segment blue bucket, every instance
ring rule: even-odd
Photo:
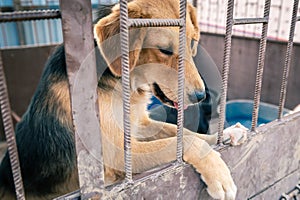
[[[231,100],[226,103],[226,127],[236,124],[238,122],[242,123],[241,124],[249,129],[251,129],[252,116],[253,106],[253,100],[243,100],[237,99],[239,100]],[[268,123],[278,118],[278,106],[271,104],[261,102],[259,106],[258,122],[257,123],[258,126],[264,124]],[[289,111],[288,109],[284,109],[283,114],[287,114]]]

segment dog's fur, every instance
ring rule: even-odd
[[[63,45],[61,45],[49,59],[36,92],[26,113],[16,128],[18,149],[26,195],[28,199],[49,199],[69,192],[78,188],[78,181],[74,140],[74,132],[72,123],[69,91]],[[154,121],[149,118],[146,109],[151,93],[157,96],[162,102],[171,106],[176,106],[177,96],[178,46],[179,48],[178,28],[172,27],[163,28],[150,28],[132,29],[130,33],[131,105],[132,153],[133,172],[138,173],[174,160],[176,156],[176,133],[177,129],[175,125]],[[122,118],[122,91],[120,82],[121,70],[120,58],[116,56],[119,52],[119,36],[115,37],[119,32],[119,7],[117,4],[112,10],[111,14],[101,19],[95,26],[95,35],[102,54],[109,68],[102,75],[98,84],[98,90],[101,130],[102,134],[103,155],[105,166],[105,184],[110,184],[123,177],[124,161],[123,143],[124,139],[121,122]],[[235,199],[236,188],[226,165],[217,153],[208,145],[216,142],[216,136],[200,135],[184,129],[183,143],[184,147],[184,160],[193,166],[207,184],[210,195],[219,199]],[[199,30],[194,8],[188,3],[187,12],[187,24],[185,75],[185,92],[184,105],[197,103],[201,100],[194,95],[205,90],[204,85],[193,62],[192,57],[196,52],[192,45],[192,40],[199,41]],[[179,5],[178,0],[133,0],[128,5],[129,18],[179,18]],[[14,188],[8,155],[6,155],[0,166],[0,199],[13,199]]]

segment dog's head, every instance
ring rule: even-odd
[[[129,64],[131,72],[131,89],[141,91],[148,87],[153,93],[157,97],[164,103],[170,106],[177,107],[177,97],[178,85],[177,81],[178,77],[177,73],[178,69],[179,31],[179,27],[162,27],[158,28],[130,28],[129,39],[130,60]],[[205,87],[192,58],[196,53],[197,46],[200,36],[199,28],[196,18],[196,12],[193,6],[188,4],[187,9],[186,22],[185,67],[185,95],[184,104],[187,105],[200,102],[205,96]],[[120,29],[120,7],[117,5],[113,7],[111,14],[98,21],[94,28],[96,38],[101,51],[111,71],[117,76],[121,76]],[[152,0],[133,0],[128,5],[128,14],[130,18],[142,18],[175,19],[179,18],[179,0],[166,0],[162,1]]]

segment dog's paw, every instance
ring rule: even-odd
[[[229,170],[227,166],[223,160],[221,158],[219,153],[215,151],[211,151],[205,158],[201,159],[200,164],[197,168],[197,170],[201,175],[202,180],[206,183],[207,187],[207,190],[210,196],[215,199],[228,200],[234,200],[236,196],[237,190],[237,188],[232,178]]]
[[[235,146],[242,144],[247,140],[247,135],[248,129],[239,123],[236,124],[227,128],[223,131],[223,143],[225,144],[229,144]]]

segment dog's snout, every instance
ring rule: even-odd
[[[191,101],[191,102],[195,103],[203,101],[206,97],[206,93],[205,90],[203,91],[194,91],[194,94],[191,94],[189,97]]]
[[[198,102],[204,100],[206,97],[206,92],[204,91],[196,91],[195,93],[196,99],[197,97]]]

